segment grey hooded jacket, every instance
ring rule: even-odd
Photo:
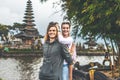
[[[69,65],[73,64],[73,61],[70,55],[70,54],[67,49],[66,46],[58,42],[58,40],[55,40],[55,41],[51,43],[48,41],[43,45],[43,64],[40,69],[39,79],[42,80],[62,80],[62,73],[63,69],[62,71],[63,65],[63,60],[67,60],[66,61],[68,64]]]

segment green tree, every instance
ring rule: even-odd
[[[89,32],[95,34],[93,35],[97,35],[99,34],[101,36],[114,33],[117,34],[119,33],[120,19],[120,15],[119,17],[120,11],[120,0],[63,0],[64,4],[63,2],[62,8],[67,14],[65,18],[66,18],[71,21],[74,25],[77,25],[82,27],[81,32],[83,35],[87,35],[88,33]]]
[[[119,42],[120,38],[120,31],[119,33],[120,25],[120,15],[119,17],[120,11],[120,0],[62,0],[63,2],[62,7],[63,11],[65,11],[67,15],[64,17],[69,20],[70,20],[73,25],[74,25],[74,29],[72,30],[77,30],[76,33],[78,30],[75,28],[80,26],[81,28],[79,29],[83,37],[84,37],[89,34],[87,33],[92,33],[92,35],[96,36],[101,37],[105,40],[109,40],[111,39],[115,41],[113,42]]]
[[[19,30],[23,28],[24,28],[23,24],[15,22],[16,23],[13,23],[12,29],[14,30],[19,29]]]
[[[0,37],[3,33],[5,36],[8,34],[9,28],[11,26],[0,24]]]

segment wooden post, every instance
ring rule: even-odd
[[[94,80],[94,74],[95,70],[93,69],[92,68],[89,72],[89,74],[90,80]]]

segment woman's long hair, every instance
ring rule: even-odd
[[[56,38],[57,40],[58,36],[58,30],[56,26],[56,23],[54,22],[50,22],[47,28],[47,31],[45,36],[44,39],[45,42],[49,40],[50,39],[48,34],[49,30],[51,27],[55,27],[57,32],[55,39]]]

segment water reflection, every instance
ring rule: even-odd
[[[77,56],[77,61],[79,61],[81,65],[83,65],[87,64],[91,62],[100,62],[98,63],[103,64],[104,56]],[[113,65],[113,56],[110,56],[110,58]]]
[[[42,63],[42,58],[38,58],[37,56],[37,58],[33,57],[21,57],[19,58],[0,58],[0,78],[2,78],[4,80],[38,80],[39,69]],[[96,61],[102,63],[102,60],[105,58],[102,56],[98,56],[100,57],[96,56],[91,57],[83,56],[79,56],[77,57],[77,61],[78,61],[82,64],[80,65],[84,65],[90,62],[94,62]]]
[[[3,59],[5,58],[0,58],[0,78],[2,78],[4,80],[38,80],[39,67],[42,65],[40,63],[42,58],[38,58],[28,57],[30,58],[26,57],[22,57],[24,58],[9,58]]]
[[[40,67],[41,58],[36,58],[30,57],[28,58],[25,57],[17,59],[19,61],[19,65],[21,68],[20,72],[19,72],[21,75],[21,80],[24,80],[22,79],[27,80],[38,80],[39,67]]]
[[[0,61],[0,78],[2,78],[4,80],[20,80],[20,76],[21,76],[19,72],[20,68],[18,64],[20,63],[18,61],[14,59],[8,58],[7,59],[1,58]]]
[[[104,56],[88,56],[90,57],[86,56],[78,56],[77,58],[77,62],[78,60],[82,66],[83,65],[87,64],[91,62],[99,62],[101,65],[103,60],[104,60]]]

